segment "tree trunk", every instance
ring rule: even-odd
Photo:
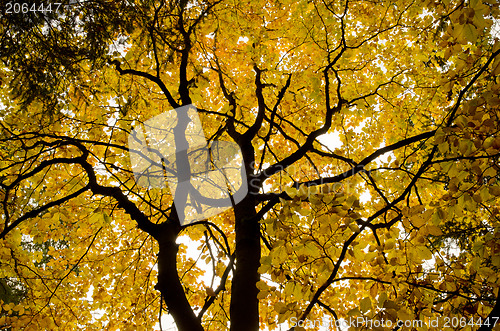
[[[259,292],[256,285],[260,278],[258,271],[260,264],[260,257],[261,253],[260,242],[260,229],[258,221],[255,217],[256,214],[254,197],[250,193],[246,198],[236,205],[235,209],[236,261],[236,268],[232,282],[231,302],[230,307],[231,331],[259,331],[259,311],[257,295]]]
[[[176,264],[176,258],[178,250],[178,246],[175,242],[177,236],[178,230],[170,224],[165,224],[161,229],[160,233],[156,237],[159,243],[158,264],[158,282],[155,288],[160,291],[164,301],[167,306],[169,314],[171,314],[179,330],[180,331],[204,331],[201,323],[197,318],[192,309],[187,299],[182,285],[178,276]]]

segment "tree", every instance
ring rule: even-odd
[[[492,330],[499,316],[500,218],[499,138],[500,44],[498,37],[499,4],[495,1],[268,1],[113,1],[95,0],[49,8],[47,3],[35,8],[5,4],[2,19],[0,165],[2,310],[0,326],[15,329],[152,329],[163,312],[172,315],[179,330],[273,330],[283,323],[294,330],[319,329],[319,325],[348,323],[350,330],[399,330],[398,319],[410,330],[425,322],[431,330],[453,329]],[[129,141],[152,117],[193,104],[210,143],[219,140],[238,144],[247,194],[225,212],[191,223],[182,223],[170,188],[139,186],[130,155],[147,157],[129,146]]]

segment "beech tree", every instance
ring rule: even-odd
[[[499,283],[500,253],[500,135],[500,80],[499,4],[495,0],[371,1],[250,1],[93,0],[36,6],[2,2],[0,50],[1,59],[0,162],[0,297],[1,301],[0,329],[150,330],[158,327],[162,315],[171,315],[178,330],[318,330],[327,325],[352,330],[493,330],[500,314]],[[237,186],[230,177],[227,188],[233,206],[208,217],[186,222],[172,186],[140,184],[134,162],[149,157],[131,144],[149,120],[187,106],[194,109],[210,147],[217,141],[237,146],[238,153],[224,147],[243,170]],[[161,155],[161,144],[151,144],[146,150]],[[178,155],[176,169],[183,170]],[[246,189],[236,200],[238,188]]]

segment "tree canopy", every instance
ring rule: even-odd
[[[344,330],[487,330],[498,329],[500,272],[500,64],[499,5],[496,0],[362,1],[295,0],[251,1],[90,0],[32,6],[3,1],[0,30],[0,328],[16,330],[150,330],[158,327],[161,315],[170,314],[179,330],[319,330],[326,325],[344,325]],[[140,185],[132,160],[147,156],[129,143],[152,119],[185,106],[194,108],[210,145],[217,141],[238,146],[246,193],[237,199],[231,186],[233,207],[200,220],[184,223],[172,187]],[[160,146],[148,146],[146,150],[158,153]]]

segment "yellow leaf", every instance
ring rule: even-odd
[[[402,309],[397,311],[397,315],[399,319],[400,320],[404,322],[405,321],[411,321],[412,319],[412,315],[411,315],[404,309]]]
[[[417,255],[420,259],[427,260],[431,259],[432,257],[432,252],[425,246],[418,246],[416,247]]]
[[[434,225],[427,225],[426,228],[429,234],[435,236],[439,236],[443,234],[443,233],[440,228]]]
[[[416,215],[411,218],[411,223],[416,227],[422,227],[425,223],[426,225],[426,220],[421,216],[420,215]]]
[[[500,57],[498,54],[492,64],[492,75],[496,76],[500,74]]]
[[[489,190],[490,194],[494,195],[495,196],[500,196],[500,186],[493,186],[489,187]]]
[[[351,309],[347,314],[347,316],[351,317],[355,317],[361,315],[360,309],[356,307],[356,308]]]
[[[287,187],[286,186],[285,191],[290,198],[294,198],[297,194],[297,192],[296,188],[292,187]]]
[[[275,311],[279,314],[281,314],[285,313],[288,309],[286,305],[282,302],[276,302],[274,305],[274,307]]]
[[[364,297],[360,302],[360,308],[361,312],[365,313],[372,308],[372,306],[371,299],[368,297]]]
[[[443,154],[447,153],[449,149],[449,145],[448,142],[444,141],[445,142],[440,143],[438,146],[439,151]]]
[[[266,282],[265,282],[261,280],[257,282],[256,285],[259,290],[264,291],[269,289],[269,287]]]
[[[469,42],[474,43],[475,43],[478,37],[478,32],[475,26],[471,24],[465,24],[464,28],[463,26],[464,35]]]
[[[378,306],[380,307],[384,307],[384,304],[388,297],[386,292],[384,291],[380,293],[378,299]]]
[[[360,233],[361,230],[360,229],[358,225],[354,222],[353,222],[349,224],[349,228],[354,232],[356,233]]]

